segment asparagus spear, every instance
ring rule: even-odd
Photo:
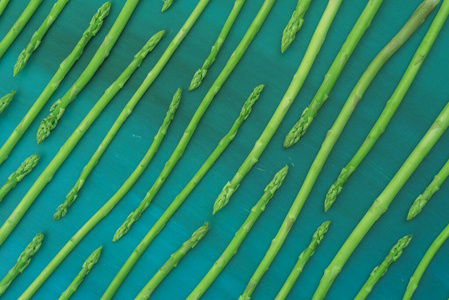
[[[443,167],[434,178],[430,184],[421,195],[419,195],[410,208],[407,216],[407,220],[411,220],[419,214],[430,199],[433,195],[433,194],[437,192],[442,184],[446,179],[449,175],[449,159]]]
[[[187,298],[187,300],[199,299],[206,291],[236,253],[248,233],[260,215],[265,209],[266,205],[283,183],[288,171],[288,166],[285,166],[278,172],[264,190],[264,193],[260,199],[252,209],[246,220],[236,233],[234,237],[217,261],[214,264],[209,271]]]
[[[342,0],[329,0],[328,4],[313,35],[307,50],[302,61],[287,90],[267,125],[251,151],[231,181],[227,183],[215,201],[213,212],[214,214],[228,203],[231,196],[239,186],[244,177],[258,160],[267,146],[286,114],[303,84],[324,41],[323,37],[325,37],[334,18],[341,4]]]
[[[105,2],[100,8],[93,17],[89,26],[85,32],[84,32],[82,37],[68,57],[62,62],[54,75],[41,94],[9,137],[0,149],[0,165],[6,160],[10,153],[44,106],[59,86],[65,76],[69,71],[73,65],[80,57],[85,47],[90,40],[99,29],[100,28],[95,26],[102,23],[95,19],[101,18],[105,18],[110,8],[110,2]]]
[[[15,278],[24,271],[31,261],[31,259],[34,255],[39,249],[41,247],[44,236],[42,233],[38,233],[33,239],[27,246],[24,251],[20,255],[16,263],[14,266],[0,282],[0,296],[3,295],[6,290]]]
[[[133,172],[115,194],[112,198],[118,197],[121,199],[129,190],[139,178],[150,162],[156,153],[167,132],[169,126],[180,103],[182,90],[178,89],[175,94],[164,119],[162,124],[155,137],[153,142],[144,157]],[[66,215],[68,209],[76,199],[79,191],[90,173],[97,163],[101,155],[112,140],[113,135],[108,133],[85,168],[83,169],[81,177],[77,181],[62,204],[58,206],[57,210],[53,216],[55,220],[58,220]]]
[[[404,295],[402,300],[409,300],[418,286],[418,284],[425,271],[436,253],[444,243],[449,237],[449,226],[448,224],[432,243],[424,255],[417,267],[410,280],[408,284]]]
[[[2,14],[9,2],[9,0],[0,0],[0,17]]]
[[[240,60],[263,24],[275,1],[276,0],[265,0],[262,6],[239,44],[233,53],[222,71],[217,78],[200,104],[188,125],[181,139],[161,172],[155,182],[137,208],[131,212],[125,221],[119,228],[114,237],[114,241],[119,239],[128,232],[133,223],[137,221],[140,216],[151,202],[182,155],[190,140],[194,133],[197,126],[210,104]]]
[[[50,110],[50,114],[42,121],[38,129],[37,136],[37,142],[40,143],[46,139],[50,133],[56,126],[58,121],[62,116],[67,107],[77,96],[87,84],[106,58],[108,57],[111,50],[115,44],[140,0],[127,0],[120,13],[104,40],[83,72],[72,86],[61,99],[58,99],[52,106]],[[102,19],[99,19],[97,24],[93,26],[101,26]]]
[[[59,300],[68,300],[77,289],[84,279],[87,276],[98,261],[100,257],[102,248],[101,246],[98,248],[92,253],[89,256],[83,264],[81,270],[70,284],[67,289],[63,292],[59,298]]]
[[[304,267],[307,262],[313,255],[316,249],[324,237],[327,232],[331,222],[330,221],[326,221],[320,225],[320,226],[313,235],[312,240],[309,246],[303,251],[299,257],[297,262],[294,267],[280,291],[276,297],[275,300],[285,299],[289,293],[296,281],[299,276],[302,272]],[[244,297],[242,296],[239,298],[244,299]]]
[[[9,176],[7,181],[0,189],[0,203],[6,195],[27,175],[32,171],[37,164],[39,160],[39,155],[35,154],[33,154],[24,161],[16,171]]]
[[[361,300],[365,299],[371,293],[372,289],[377,282],[387,271],[389,266],[395,261],[402,255],[403,249],[407,247],[413,235],[407,235],[400,239],[392,248],[387,256],[382,263],[378,266],[376,266],[363,286],[354,299],[357,300]]]
[[[324,80],[311,102],[303,112],[299,120],[292,128],[287,135],[284,141],[284,147],[287,148],[295,144],[305,133],[321,107],[328,98],[331,91],[338,78],[350,57],[364,34],[370,25],[380,6],[383,2],[383,0],[369,0],[365,8],[350,32],[328,71],[324,77]]]
[[[0,59],[11,45],[20,33],[27,23],[42,2],[42,0],[30,0],[27,6],[17,20],[13,26],[6,35],[0,43]]]
[[[298,0],[296,7],[288,23],[283,32],[281,44],[281,50],[283,54],[293,41],[295,38],[296,34],[301,28],[303,24],[304,20],[304,16],[308,9],[311,2],[311,0]]]
[[[164,3],[162,7],[161,12],[165,12],[167,10],[171,7],[174,1],[175,0],[163,0]]]
[[[0,114],[8,107],[13,98],[15,94],[15,91],[13,91],[9,93],[1,98],[0,99]]]
[[[200,69],[196,71],[192,79],[189,88],[189,92],[199,87],[204,79],[206,75],[208,70],[214,62],[234,23],[242,7],[246,0],[236,0],[232,9],[215,43],[212,47],[211,51]]]
[[[15,76],[24,68],[32,53],[38,48],[40,44],[42,39],[48,30],[59,15],[69,0],[58,0],[53,6],[49,14],[39,28],[33,35],[29,43],[25,48],[20,54],[16,63],[14,67],[14,71],[13,76]]]
[[[335,279],[342,269],[345,263],[349,258],[363,238],[379,218],[385,213],[397,194],[441,136],[449,125],[449,101],[433,124],[401,167],[384,190],[379,196],[345,242],[332,261],[326,269],[318,287],[312,299],[323,299]],[[449,11],[449,0],[444,0],[439,12],[435,18],[434,22],[440,22],[442,14],[446,16]]]
[[[335,183],[330,188],[326,196],[324,203],[325,211],[329,209],[342,189],[344,184],[355,170],[374,145],[385,130],[398,107],[402,101],[421,67],[425,59],[433,45],[438,35],[441,28],[437,28],[437,30],[429,30],[423,39],[412,59],[402,78],[378,119],[370,131],[367,137],[360,147],[357,152],[347,165],[342,170]],[[422,3],[416,12],[421,10],[429,12],[438,4],[439,0],[427,0]]]
[[[136,300],[143,300],[148,299],[161,282],[162,282],[171,270],[176,267],[180,260],[186,255],[188,251],[195,247],[198,243],[206,234],[209,229],[208,223],[206,223],[203,225],[192,234],[191,238],[186,241],[176,252],[172,254],[170,258],[159,270],[144,287],[139,293],[135,299]]]
[[[19,299],[30,299],[32,296],[51,274],[70,253],[83,238],[97,224],[111,211],[118,201],[109,200],[105,205],[90,218],[83,226],[67,243],[50,262],[46,267],[22,295]],[[131,99],[140,99],[150,85],[154,82],[175,51],[189,32],[210,0],[200,0],[195,9],[176,35],[159,60],[150,72],[135,94]],[[65,144],[62,148],[72,147],[73,150],[74,145],[70,146],[74,141],[76,143],[79,134],[86,126],[84,120]],[[89,120],[91,115],[95,114],[98,109],[94,107],[85,118],[86,122]],[[2,233],[0,228],[0,239]],[[132,109],[127,112],[130,113]],[[96,106],[101,104],[97,103]]]

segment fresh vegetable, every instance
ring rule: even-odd
[[[311,0],[298,0],[296,7],[288,23],[283,32],[281,44],[281,50],[283,54],[290,45],[296,37],[296,33],[300,30],[303,24],[304,20],[304,16],[308,9],[311,2]]]
[[[10,0],[0,0],[0,17],[8,4]]]
[[[174,0],[163,0],[164,3],[162,7],[161,12],[164,12],[170,8],[174,2]]]
[[[13,91],[0,98],[0,114],[7,108],[14,97],[15,93],[15,91]]]

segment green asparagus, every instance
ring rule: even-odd
[[[246,220],[236,233],[234,237],[222,254],[214,264],[209,271],[187,298],[187,300],[199,299],[206,291],[236,253],[245,238],[260,215],[265,209],[266,205],[283,183],[288,171],[288,166],[285,166],[278,172],[264,190],[264,193],[260,199],[252,209]]]
[[[281,43],[281,50],[283,54],[291,44],[295,38],[296,34],[301,28],[303,24],[304,20],[304,16],[308,9],[311,2],[311,0],[298,0],[296,7],[288,23],[283,32]]]
[[[289,293],[296,281],[299,276],[302,272],[304,267],[307,262],[313,255],[316,249],[324,237],[327,232],[331,222],[326,220],[316,231],[313,236],[310,245],[303,251],[299,257],[297,262],[294,267],[280,291],[276,297],[275,300],[285,299]],[[242,295],[240,299],[244,299]]]
[[[110,2],[106,2],[94,15],[90,25],[84,33],[82,37],[68,57],[61,63],[58,69],[52,78],[38,98],[28,111],[17,127],[14,130],[7,140],[0,149],[0,165],[7,159],[10,153],[44,106],[59,86],[62,81],[73,65],[78,60],[87,44],[93,36],[93,33],[99,31],[95,24],[102,24],[94,19],[106,17],[105,11],[109,10],[110,6]]]
[[[187,240],[176,252],[172,254],[170,258],[159,270],[151,279],[139,293],[135,299],[136,300],[143,300],[148,299],[161,282],[162,282],[171,270],[176,267],[180,260],[186,255],[188,251],[195,247],[198,243],[206,234],[209,229],[208,223],[206,223],[195,231],[190,239]]]
[[[32,171],[37,164],[39,160],[39,155],[35,154],[33,154],[24,161],[16,171],[9,176],[7,181],[0,189],[0,203],[6,195],[27,175]]]
[[[81,270],[70,284],[67,289],[63,292],[59,298],[59,300],[68,300],[77,289],[84,279],[99,260],[101,253],[102,248],[101,246],[98,248],[92,253],[89,256],[83,264]]]
[[[354,299],[357,300],[361,300],[365,299],[371,292],[374,286],[378,281],[387,271],[389,266],[401,256],[404,248],[406,248],[411,240],[412,235],[407,235],[400,239],[392,248],[387,256],[382,263],[378,266],[376,266],[363,286]]]
[[[44,236],[42,233],[38,233],[33,239],[27,246],[18,258],[17,262],[14,266],[0,282],[0,296],[4,294],[6,290],[15,278],[24,271],[31,261],[31,259],[39,249],[41,247]]]
[[[184,152],[200,121],[210,104],[240,60],[244,54],[261,27],[276,0],[265,0],[262,6],[239,44],[229,59],[222,71],[217,78],[200,104],[188,125],[181,139],[155,182],[137,208],[131,212],[125,221],[119,228],[116,233],[114,239],[117,240],[127,233],[134,222],[136,222],[145,209],[147,208]]]
[[[419,195],[410,208],[407,216],[407,220],[411,220],[419,214],[430,199],[433,195],[433,194],[437,192],[442,184],[446,179],[449,175],[449,160],[448,160],[430,184],[421,195]]]
[[[8,107],[13,98],[15,94],[15,91],[13,91],[9,93],[1,98],[0,99],[0,114]]]
[[[192,79],[189,88],[189,92],[199,87],[204,79],[206,75],[208,70],[214,62],[234,23],[242,7],[246,0],[236,0],[232,9],[215,43],[212,47],[211,51],[200,69],[196,71]]]
[[[381,114],[357,152],[347,165],[343,168],[335,183],[330,188],[326,196],[324,203],[325,211],[329,209],[342,189],[344,184],[371,149],[385,130],[396,111],[409,89],[416,76],[435,41],[440,31],[441,27],[434,30],[432,27],[425,36],[413,57],[401,80],[390,98]],[[417,11],[418,13],[421,9],[430,13],[439,1],[431,0],[427,0],[421,4]]]
[[[8,4],[10,0],[0,0],[0,17]]]
[[[341,4],[342,0],[329,0],[328,4],[313,35],[303,59],[286,92],[275,111],[255,145],[231,181],[227,183],[215,201],[213,212],[214,214],[228,203],[231,196],[239,186],[244,177],[258,160],[267,146],[286,114],[303,84],[324,41],[324,39],[335,16]]]
[[[449,125],[449,101],[433,124],[401,167],[384,190],[374,202],[368,211],[350,235],[327,268],[312,299],[323,299],[335,279],[342,269],[344,265],[364,237],[375,223],[387,210],[392,201],[416,169],[444,132]],[[434,21],[439,22],[441,19],[441,14],[445,14],[449,13],[449,0],[444,0],[443,4]]]
[[[0,43],[0,59],[11,45],[17,37],[28,22],[42,2],[44,0],[30,0],[27,6],[17,20],[13,26],[6,35]]]
[[[13,76],[15,76],[24,68],[32,53],[38,48],[40,44],[42,39],[53,23],[57,18],[69,0],[58,0],[53,6],[49,14],[39,28],[33,35],[29,43],[25,48],[20,54],[16,63],[14,67],[14,71]]]
[[[365,8],[350,32],[328,71],[324,77],[322,84],[307,108],[303,111],[299,120],[292,128],[287,135],[284,141],[284,147],[287,148],[295,144],[306,132],[321,107],[328,98],[331,91],[339,76],[356,47],[370,25],[379,8],[383,2],[383,0],[369,0]]]
[[[164,12],[170,8],[174,2],[174,0],[163,0],[164,3],[162,7],[161,12]]]

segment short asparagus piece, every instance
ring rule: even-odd
[[[7,6],[10,0],[0,0],[0,17]]]
[[[83,264],[81,270],[78,274],[70,284],[67,289],[63,292],[59,298],[59,300],[68,300],[77,289],[84,279],[87,276],[98,261],[100,257],[102,248],[100,245],[100,247],[96,249],[93,253],[92,252]]]
[[[11,45],[17,37],[33,15],[42,2],[44,0],[30,0],[27,6],[17,20],[13,26],[6,35],[0,43],[0,59]]]
[[[161,12],[164,12],[170,8],[174,2],[174,0],[163,0],[164,3],[162,7]]]
[[[39,28],[33,35],[29,43],[25,48],[20,54],[16,63],[14,67],[14,72],[13,76],[16,76],[25,66],[31,55],[39,46],[42,40],[42,39],[53,23],[57,18],[69,0],[58,0],[53,6],[49,14]]]
[[[283,32],[281,44],[281,50],[283,54],[293,41],[295,38],[296,34],[301,28],[303,24],[304,20],[304,16],[308,9],[311,2],[311,0],[298,0],[296,7],[288,23]]]
[[[373,287],[379,280],[387,271],[389,266],[394,262],[402,255],[403,249],[407,247],[412,238],[412,235],[407,235],[400,239],[393,247],[387,256],[382,263],[378,266],[376,266],[363,286],[354,299],[357,300],[361,300],[365,299],[371,292]]]
[[[317,92],[308,106],[302,113],[301,117],[288,133],[284,141],[284,147],[287,148],[293,146],[306,132],[321,107],[328,98],[332,89],[345,66],[350,57],[364,34],[369,27],[380,6],[383,2],[383,0],[370,0],[368,3],[349,34],[329,69],[324,77],[324,80]]]
[[[200,69],[196,71],[192,79],[189,88],[189,92],[199,87],[204,79],[206,75],[208,70],[214,62],[234,23],[242,7],[246,0],[236,0],[232,9],[215,43],[212,47],[211,51]]]
[[[6,160],[10,153],[31,124],[42,109],[49,99],[57,89],[64,78],[74,64],[81,56],[85,47],[93,36],[93,33],[97,32],[99,28],[95,26],[102,23],[94,20],[98,18],[102,18],[106,17],[105,11],[110,9],[110,3],[106,2],[96,13],[93,17],[89,27],[87,29],[73,50],[65,60],[60,65],[58,69],[41,94],[9,137],[0,149],[0,165]]]
[[[149,205],[183,154],[201,119],[212,101],[234,69],[259,31],[272,7],[276,0],[265,0],[256,16],[239,44],[232,54],[224,68],[217,78],[200,104],[188,125],[181,139],[155,182],[137,208],[131,212],[125,221],[119,228],[114,236],[114,240],[118,240],[129,231],[133,223],[137,221],[142,213]]]
[[[346,262],[367,233],[380,217],[387,211],[389,206],[404,185],[441,136],[449,126],[449,101],[439,115],[433,124],[421,140],[383,191],[378,197],[342,246],[330,264],[326,269],[318,287],[313,297],[314,300],[323,299],[335,279],[341,271]],[[449,0],[444,0],[439,12],[434,21],[442,18],[440,13],[449,13]]]
[[[170,258],[159,270],[151,279],[139,293],[135,299],[136,300],[143,300],[148,299],[161,282],[162,282],[172,269],[176,267],[179,262],[187,253],[189,251],[195,247],[198,243],[206,234],[209,229],[208,223],[206,223],[198,229],[192,234],[191,238],[186,241],[176,252],[172,254]]]
[[[410,279],[404,295],[402,300],[409,300],[418,286],[420,280],[428,266],[437,252],[444,243],[449,237],[449,226],[448,224],[432,243],[424,255],[417,267],[415,271]]]
[[[0,99],[0,114],[7,108],[14,97],[15,93],[15,91],[13,91],[9,93],[1,98]]]
[[[430,199],[439,189],[442,184],[446,179],[449,175],[449,159],[443,167],[434,178],[430,184],[421,195],[419,195],[410,208],[407,216],[407,220],[411,220],[419,214]]]
[[[27,175],[32,171],[37,164],[39,160],[39,155],[35,154],[33,154],[24,161],[16,171],[9,176],[7,181],[0,189],[0,203],[6,195]]]
[[[274,300],[282,300],[286,298],[296,281],[299,276],[302,272],[305,265],[315,252],[316,249],[324,237],[327,232],[331,222],[330,221],[326,221],[320,225],[320,226],[313,235],[312,240],[309,246],[303,251],[299,257],[297,262],[294,267],[280,291]]]
[[[329,209],[342,189],[344,184],[369,152],[385,130],[400,104],[404,98],[416,76],[435,41],[439,33],[441,28],[436,28],[436,30],[429,30],[423,39],[412,59],[402,78],[378,119],[370,131],[367,137],[354,156],[346,166],[342,170],[336,181],[330,188],[326,196],[324,203],[325,211]],[[439,0],[429,0],[423,2],[418,9],[417,12],[421,10],[429,12],[438,4]]]
[[[285,166],[278,172],[264,190],[264,193],[260,199],[252,209],[246,220],[236,233],[234,237],[222,254],[214,264],[209,271],[187,298],[187,300],[200,299],[201,297],[211,285],[235,254],[245,238],[260,215],[264,210],[269,201],[282,184],[288,172],[288,166]]]
[[[38,233],[33,239],[27,246],[24,251],[20,255],[16,263],[14,266],[0,282],[0,296],[3,295],[6,290],[15,278],[24,271],[31,261],[31,259],[34,255],[39,249],[41,247],[44,236],[42,233]]]

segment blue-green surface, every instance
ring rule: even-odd
[[[42,154],[38,167],[0,203],[0,223],[4,222],[31,185],[92,106],[150,36],[163,28],[169,33],[94,124],[0,249],[0,277],[8,271],[22,250],[39,231],[45,234],[43,246],[24,273],[11,285],[3,299],[16,299],[79,228],[118,188],[144,155],[161,123],[174,91],[181,86],[185,90],[181,105],[158,154],[138,182],[122,201],[81,243],[39,290],[33,299],[57,299],[78,272],[84,259],[101,244],[105,247],[100,261],[75,294],[73,299],[98,299],[126,259],[150,227],[197,170],[232,124],[244,101],[255,86],[264,83],[266,87],[254,110],[234,141],[138,262],[116,295],[116,299],[132,299],[165,261],[204,221],[210,220],[211,229],[202,242],[184,258],[154,293],[154,299],[184,299],[202,278],[227,245],[274,174],[285,164],[292,166],[285,182],[249,234],[236,255],[205,295],[203,299],[235,299],[240,295],[263,256],[290,206],[326,133],[352,88],[370,61],[398,30],[418,5],[420,0],[390,0],[385,2],[336,83],[329,100],[302,140],[291,149],[283,150],[282,143],[285,135],[318,89],[323,77],[367,1],[351,0],[344,1],[305,84],[275,136],[258,163],[248,175],[225,209],[212,218],[212,205],[224,184],[231,178],[252,147],[279,102],[300,62],[327,1],[313,1],[305,17],[305,23],[291,47],[282,56],[280,50],[281,33],[297,0],[277,1],[259,34],[204,116],[183,157],[151,205],[127,235],[114,245],[111,241],[113,234],[129,213],[142,199],[176,145],[196,108],[246,30],[261,4],[262,0],[247,0],[220,54],[201,87],[193,92],[186,92],[192,76],[202,64],[218,34],[234,1],[213,0],[154,84],[145,95],[100,161],[67,216],[59,221],[52,221],[53,212],[77,179],[79,174],[122,108],[155,63],[196,4],[197,0],[177,0],[167,12],[161,13],[162,0],[146,0],[141,2],[111,54],[94,78],[68,109],[48,140],[38,146],[35,141],[37,126],[55,100],[62,96],[85,67],[120,11],[124,0],[112,0],[111,12],[102,29],[9,157],[0,167],[0,183],[31,153]],[[358,106],[330,156],[309,198],[283,247],[253,295],[254,299],[273,299],[317,226],[327,219],[333,221],[329,232],[292,290],[289,299],[310,299],[324,270],[377,195],[381,192],[449,99],[448,68],[449,24],[445,24],[429,56],[387,130],[347,184],[338,200],[328,213],[323,213],[323,200],[329,186],[363,140],[390,96],[435,14],[430,17],[410,40],[381,71]],[[371,299],[400,299],[415,268],[430,244],[449,221],[449,183],[445,183],[420,215],[409,223],[404,220],[410,205],[424,189],[448,158],[449,133],[446,133],[401,191],[387,212],[368,234],[348,262],[328,294],[328,299],[353,299],[374,266],[381,262],[397,239],[411,232],[414,236],[409,246],[372,292]],[[58,18],[25,68],[16,78],[12,77],[13,67],[17,57],[55,2],[46,0],[0,62],[0,96],[17,89],[16,98],[0,117],[0,144],[4,142],[48,82],[62,60],[68,55],[102,1],[94,0],[71,0]],[[424,275],[415,294],[415,299],[446,299],[449,295],[449,264],[447,243],[440,250]],[[0,19],[0,37],[4,36],[29,1],[16,0],[10,2]]]

